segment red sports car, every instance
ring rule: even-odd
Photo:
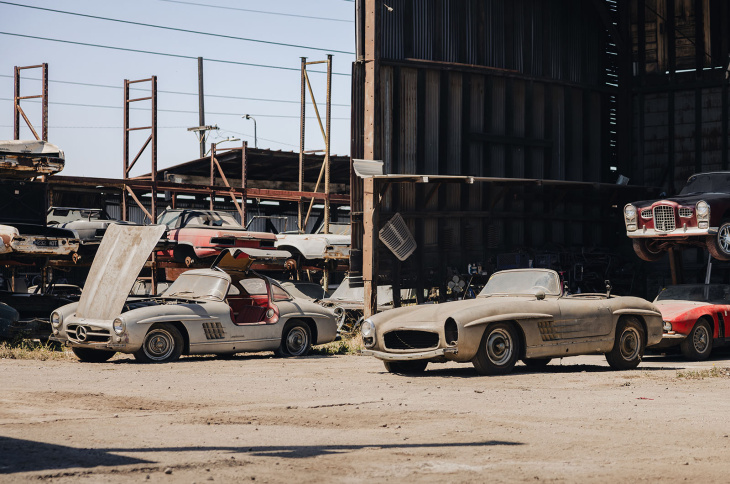
[[[678,195],[660,200],[641,201],[628,204],[624,207],[624,217],[628,237],[632,239],[635,252],[642,260],[653,261],[659,259],[667,249],[677,246],[697,246],[706,248],[716,260],[730,260],[730,172],[713,172],[692,175],[685,186]]]
[[[661,311],[664,323],[663,339],[660,343],[651,348],[655,349],[679,346],[683,355],[690,360],[706,360],[710,355],[713,347],[721,346],[730,342],[730,285],[720,284],[695,284],[670,286],[662,290],[653,303]]]
[[[230,213],[217,211],[190,209],[167,209],[158,218],[158,223],[168,226],[168,239],[176,242],[174,249],[159,251],[158,255],[162,260],[169,259],[184,263],[189,266],[201,259],[216,257],[224,248],[235,248],[273,249],[276,241],[276,235],[271,233],[253,232],[247,231]]]

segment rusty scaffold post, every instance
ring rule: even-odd
[[[14,71],[14,140],[20,140],[20,118],[22,117],[26,124],[33,134],[36,140],[48,141],[48,64],[44,63],[39,65],[21,67],[15,66]],[[21,96],[21,71],[29,69],[41,69],[42,73],[41,84],[41,94],[35,95]],[[21,107],[21,100],[38,99],[41,98],[42,110],[41,136],[40,137],[24,111]]]
[[[237,190],[231,186],[226,176],[218,158],[219,151],[216,143],[211,143],[210,168],[210,184],[209,188],[210,198],[210,210],[214,210],[214,204],[215,194],[222,192],[215,187],[216,172],[219,174],[235,207],[241,218],[241,224],[245,226],[246,222],[246,196],[247,174],[247,142],[243,141],[241,148],[228,148],[223,151],[230,152],[240,150],[242,162],[241,171],[241,187],[240,191],[241,199],[241,203],[239,203]]]
[[[301,113],[299,183],[299,191],[303,192],[303,174],[304,168],[303,163],[305,154],[321,152],[322,150],[304,151],[305,115],[306,96],[305,85],[310,96],[318,123],[325,145],[324,158],[315,187],[314,192],[318,192],[320,184],[324,176],[324,233],[329,234],[330,210],[330,156],[331,94],[332,55],[328,55],[327,60],[306,62],[306,58],[302,57],[301,70],[302,75],[301,94]],[[307,70],[307,66],[327,63],[327,84],[325,114],[325,126],[322,121]],[[298,220],[300,234],[304,233],[314,204],[314,198],[311,198],[306,215],[302,221],[302,199],[299,203]],[[329,279],[329,272],[326,268],[323,273],[323,287],[327,290]]]
[[[124,107],[123,172],[124,186],[122,192],[122,220],[127,221],[129,217],[128,210],[128,197],[132,198],[141,211],[145,214],[151,224],[155,224],[157,220],[157,77],[153,76],[150,78],[131,81],[124,79]],[[134,102],[143,102],[150,101],[151,117],[149,126],[130,127],[130,104]],[[149,177],[130,177],[131,171],[148,146],[150,147],[151,161],[151,171]],[[150,134],[134,158],[130,163],[130,132],[150,129]],[[148,82],[150,86],[150,95],[138,98],[130,98],[130,85]],[[156,293],[156,279],[157,266],[154,250],[150,256],[151,286],[152,293]],[[150,210],[146,208],[134,191],[135,186],[150,191]],[[140,185],[135,185],[134,181],[143,181]]]

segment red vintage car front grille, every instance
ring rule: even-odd
[[[659,205],[654,208],[654,222],[655,230],[661,232],[670,232],[676,229],[675,213],[673,207],[668,205]]]

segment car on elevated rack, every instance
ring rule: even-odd
[[[269,233],[247,231],[230,213],[219,211],[191,209],[168,209],[159,214],[158,223],[165,225],[168,229],[167,239],[175,243],[174,247],[157,252],[161,260],[172,260],[190,266],[204,259],[212,260],[226,248],[242,248],[273,249],[276,242],[276,235]]]
[[[494,273],[477,298],[434,305],[409,306],[385,311],[364,320],[361,329],[365,350],[361,352],[383,360],[388,371],[396,373],[415,373],[424,371],[429,362],[471,362],[480,375],[497,375],[509,373],[520,358],[527,366],[542,367],[553,358],[589,354],[604,354],[611,368],[623,370],[632,369],[639,365],[646,346],[658,343],[662,337],[662,315],[653,304],[640,298],[612,296],[608,290],[606,294],[565,294],[557,271],[543,269],[517,269]]]
[[[658,260],[666,251],[674,247],[695,246],[706,248],[715,259],[725,261],[730,260],[730,172],[709,172],[692,175],[678,195],[658,200],[640,201],[627,204],[624,208],[624,219],[628,237],[632,239],[634,251],[642,259],[648,261]]]
[[[654,301],[655,306],[661,311],[664,323],[664,331],[662,341],[652,349],[674,348],[678,346],[686,359],[696,361],[706,360],[711,354],[713,347],[727,345],[730,341],[730,284],[688,284],[671,286],[663,289]]]
[[[277,234],[276,248],[290,252],[292,256],[287,262],[287,268],[291,270],[300,269],[306,266],[333,269],[339,264],[348,265],[351,242],[351,228],[349,223],[330,223],[329,228],[329,233],[325,233],[323,223],[313,234],[304,234],[296,232],[286,232]]]
[[[82,361],[105,362],[117,352],[130,353],[138,360],[145,362],[169,362],[177,360],[182,354],[233,354],[241,352],[273,350],[278,356],[304,356],[313,345],[334,341],[338,324],[332,311],[308,300],[294,298],[275,281],[249,270],[254,262],[277,261],[281,266],[290,254],[284,251],[252,249],[223,249],[210,268],[184,271],[160,296],[128,298],[128,294],[145,262],[164,230],[164,226],[138,226],[112,225],[107,231],[89,273],[80,301],[60,308],[51,314],[52,339],[69,346]]]

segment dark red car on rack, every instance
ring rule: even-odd
[[[652,261],[659,259],[665,251],[677,246],[694,246],[705,247],[716,260],[730,260],[730,172],[711,172],[692,175],[683,189],[676,196],[658,200],[633,202],[624,206],[624,218],[628,237],[633,239],[633,247],[637,255],[643,260]]]
[[[168,239],[176,243],[174,248],[158,251],[158,257],[162,260],[174,260],[190,266],[200,260],[215,257],[225,248],[238,248],[273,249],[276,241],[276,236],[271,233],[255,232],[247,231],[229,212],[192,209],[167,209],[158,216],[158,223],[166,225],[168,229]]]

